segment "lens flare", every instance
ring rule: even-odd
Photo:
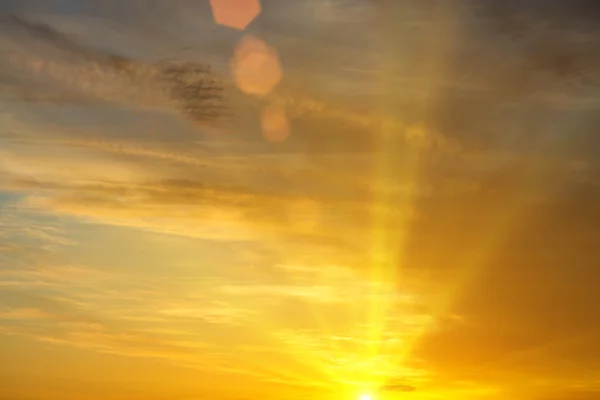
[[[259,0],[211,0],[210,3],[215,23],[237,30],[243,30],[261,13],[261,6]]]
[[[282,76],[282,72],[277,52],[257,37],[247,36],[240,41],[235,50],[234,56],[231,61],[231,67],[237,87],[244,93],[261,97],[269,93],[279,82]]]
[[[290,133],[290,126],[283,107],[275,105],[264,106],[261,116],[261,128],[263,137],[268,141],[274,143],[284,142],[288,137]]]

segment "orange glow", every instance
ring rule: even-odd
[[[457,1],[427,2],[368,0],[228,0],[145,1],[104,2],[93,10],[48,6],[30,11],[9,6],[0,34],[0,148],[0,399],[59,400],[310,400],[600,400],[600,321],[597,316],[600,248],[600,150],[592,127],[600,112],[600,93],[594,93],[595,46],[600,40],[591,5],[560,21],[563,5],[547,8],[525,2],[480,2],[476,10]]]
[[[261,6],[259,0],[210,0],[211,7],[215,23],[237,30],[243,30],[261,13]]]
[[[280,63],[276,52],[260,39],[251,36],[247,36],[240,41],[231,60],[231,67],[235,81],[239,89],[244,93],[259,96],[263,96],[270,92],[280,81],[282,74]]]

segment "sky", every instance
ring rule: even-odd
[[[434,2],[399,0],[263,0],[260,8],[253,0],[129,0],[0,0],[0,243],[0,398],[9,400],[90,399],[141,400],[447,399],[600,400],[600,290],[600,135],[600,8],[596,0],[453,0]]]

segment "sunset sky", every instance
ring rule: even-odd
[[[251,0],[239,9],[214,11],[220,1],[180,0],[0,0],[0,400],[293,400],[297,399],[352,400],[441,399],[600,400],[600,5],[597,0],[304,0],[263,0],[260,12],[253,18]],[[216,91],[190,89],[197,80],[214,82]]]

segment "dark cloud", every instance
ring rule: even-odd
[[[494,32],[505,34],[515,48],[522,47],[523,68],[525,73],[534,73],[547,72],[553,75],[556,79],[565,80],[569,79],[577,83],[597,86],[600,72],[600,58],[594,50],[600,41],[600,30],[589,21],[597,21],[600,16],[599,9],[596,2],[583,1],[567,2],[548,1],[544,2],[518,3],[510,2],[488,2],[484,18],[489,21],[488,27]]]
[[[185,63],[165,65],[162,72],[163,79],[172,87],[171,94],[185,115],[194,121],[214,121],[229,117],[232,117],[228,111],[226,99],[224,97],[225,89],[217,74],[208,66],[195,63],[189,62]]]
[[[91,63],[94,68],[99,68],[116,73],[133,84],[140,85],[140,89],[145,85],[165,85],[168,93],[175,105],[185,117],[195,122],[213,122],[230,116],[224,93],[223,79],[207,65],[191,62],[180,63],[166,62],[161,62],[154,65],[147,65],[119,55],[88,46],[44,23],[30,21],[16,15],[9,15],[4,17],[8,27],[22,31],[58,50],[86,63]],[[50,101],[54,100],[67,105],[70,99],[69,94],[36,95],[33,87],[21,94],[21,99],[26,101],[37,100]],[[71,100],[79,100],[75,96],[71,94]],[[91,75],[88,79],[93,80],[95,76]],[[150,71],[150,75],[146,72],[137,71]]]
[[[567,2],[558,0],[538,0],[530,1],[525,3],[513,0],[498,2],[477,2],[479,9],[492,18],[496,18],[500,26],[504,25],[505,29],[521,30],[532,29],[531,25],[528,27],[524,24],[517,26],[509,24],[507,19],[513,18],[514,23],[519,18],[523,19],[527,18],[535,22],[540,22],[575,28],[594,29],[593,23],[597,23],[600,18],[600,8],[595,0],[576,0]]]
[[[391,385],[386,385],[381,388],[383,391],[396,392],[411,392],[416,390],[416,388],[408,385],[396,384],[389,384]]]

